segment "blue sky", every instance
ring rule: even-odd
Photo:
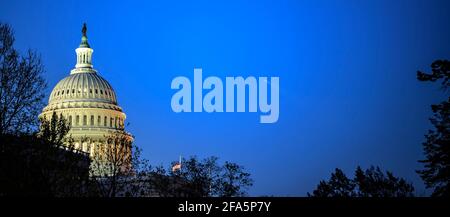
[[[429,70],[429,66],[435,59],[450,59],[449,1],[194,1],[127,1],[119,3],[108,1],[0,1],[0,21],[10,23],[15,31],[17,48],[23,51],[31,47],[41,53],[49,86],[47,92],[75,66],[75,48],[79,45],[82,23],[87,21],[89,43],[94,50],[93,65],[113,86],[130,123],[128,130],[136,136],[136,144],[144,149],[144,156],[154,164],[167,166],[180,155],[205,157],[213,155],[244,165],[253,176],[255,183],[250,190],[251,195],[303,196],[338,167],[351,174],[357,166],[377,165],[413,182],[419,195],[427,193],[415,170],[421,167],[416,161],[423,158],[421,143],[429,127],[430,104],[438,102],[444,97],[437,86],[418,82],[415,76],[417,70]],[[280,117],[276,124],[259,124],[259,113],[173,113],[169,102],[175,91],[170,88],[171,80],[177,76],[193,77],[193,67],[203,67],[203,76],[256,76],[280,76]]]

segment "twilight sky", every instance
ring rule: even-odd
[[[333,169],[339,166],[351,176],[356,166],[377,165],[413,182],[418,195],[428,194],[420,178],[414,171],[422,166],[416,161],[423,158],[421,143],[429,127],[430,105],[444,98],[437,85],[419,83],[416,79],[416,70],[429,70],[429,66],[435,59],[450,59],[450,1],[394,1],[388,0],[366,1],[248,1],[164,1],[156,2],[128,0],[118,4],[112,1],[0,1],[0,21],[11,24],[15,30],[16,46],[21,52],[29,48],[36,50],[41,54],[46,69],[45,76],[49,85],[47,92],[60,80],[69,74],[76,61],[74,49],[80,44],[82,22],[87,22],[89,43],[94,50],[93,59],[94,68],[114,86],[120,104],[127,115],[128,129],[135,137],[136,144],[144,149],[144,156],[154,164],[167,166],[180,155],[204,157],[214,155],[226,160],[244,165],[253,176],[255,183],[249,195],[305,196],[307,191],[312,191],[321,179],[328,179]],[[225,80],[225,76],[280,76],[280,117],[276,124],[260,124],[258,113],[174,113],[171,109],[171,98],[175,91],[170,88],[171,80],[177,76],[187,76],[193,81],[193,67],[203,67],[203,76],[217,76]]]

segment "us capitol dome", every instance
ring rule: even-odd
[[[88,43],[86,32],[86,25],[84,24],[82,31],[82,38],[79,47],[75,50],[77,61],[74,69],[71,70],[70,75],[59,81],[50,94],[48,104],[43,110],[39,117],[50,119],[54,111],[59,117],[60,113],[68,122],[71,128],[68,134],[74,139],[75,149],[88,153],[92,156],[107,147],[105,140],[107,136],[116,133],[124,134],[131,142],[133,139],[132,135],[126,132],[124,128],[124,123],[126,116],[122,109],[118,104],[116,94],[112,86],[93,68],[92,61],[93,50]]]

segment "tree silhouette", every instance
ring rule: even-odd
[[[421,81],[429,81],[433,82],[436,81],[441,80],[441,87],[445,90],[447,90],[450,86],[450,64],[448,60],[436,60],[431,64],[432,72],[430,73],[426,73],[419,71],[417,73],[417,79]]]
[[[414,187],[404,179],[395,177],[390,171],[386,171],[386,176],[379,167],[374,167],[372,166],[364,172],[359,165],[355,172],[354,182],[357,187],[356,192],[357,196],[364,197],[412,197],[413,195]]]
[[[93,181],[97,184],[96,186],[99,192],[100,196],[107,197],[115,197],[126,193],[128,189],[128,183],[133,172],[132,164],[133,166],[132,141],[129,135],[120,131],[116,131],[104,137],[106,144],[102,144],[95,148],[92,156],[91,169],[91,176]]]
[[[352,180],[349,179],[343,172],[343,171],[338,168],[336,168],[334,173],[331,174],[331,177],[329,181],[320,181],[319,185],[317,187],[313,192],[313,196],[318,197],[346,197],[355,196],[354,191],[355,185]]]
[[[429,131],[425,136],[426,140],[423,144],[425,159],[418,161],[424,164],[424,169],[417,171],[426,184],[427,188],[435,188],[431,196],[441,196],[450,197],[450,95],[447,100],[435,105],[431,106],[434,115],[429,119],[435,128]],[[421,81],[429,81],[433,82],[437,81],[441,81],[441,88],[447,93],[447,91],[450,86],[450,62],[447,60],[437,60],[431,64],[432,71],[431,73],[417,72],[417,78]]]
[[[215,196],[228,197],[234,197],[245,196],[248,188],[253,185],[253,181],[250,177],[250,174],[246,172],[242,166],[235,163],[225,162],[223,166],[218,163],[218,158],[213,156],[200,160],[195,156],[192,156],[188,159],[182,158],[181,169],[175,171],[171,170],[166,170],[161,166],[152,168],[146,180],[147,184],[147,188],[151,191],[153,196],[174,197],[211,197]]]
[[[38,119],[36,117],[43,105],[42,101],[44,94],[46,83],[42,76],[43,68],[40,58],[36,53],[30,50],[22,57],[13,46],[15,40],[12,29],[9,25],[0,23],[0,137],[7,134],[17,134],[30,131],[36,128]]]
[[[220,169],[217,162],[218,158],[216,157],[212,157],[206,158],[201,161],[196,157],[194,156],[190,158],[182,160],[182,166],[180,171],[171,172],[172,177],[173,175],[174,186],[176,189],[176,193],[178,196],[205,197],[212,196],[213,192],[217,185],[218,172]]]
[[[412,197],[414,189],[412,185],[402,178],[398,178],[388,171],[384,174],[379,167],[371,167],[365,171],[364,171],[358,166],[355,172],[355,176],[353,179],[349,179],[340,169],[336,168],[334,173],[332,173],[329,181],[321,181],[311,195],[309,192],[307,196],[320,197]]]
[[[68,121],[60,114],[59,118],[54,111],[50,119],[44,117],[40,119],[40,130],[33,144],[37,161],[35,167],[40,168],[40,172],[50,187],[52,196],[89,196],[89,170],[90,160],[88,155],[75,149],[74,145],[74,141],[68,133],[70,129]]]
[[[245,172],[243,167],[235,163],[230,162],[226,161],[219,175],[217,190],[216,194],[221,197],[246,196],[246,189],[252,185],[253,181],[250,177],[249,173]]]
[[[39,137],[42,139],[47,143],[49,147],[54,146],[60,147],[64,146],[64,139],[68,140],[72,139],[70,137],[66,137],[70,129],[70,125],[68,124],[66,119],[62,116],[62,114],[58,117],[56,113],[57,112],[53,112],[52,117],[48,120],[46,116],[43,116],[40,120],[40,130],[38,134],[38,138]]]

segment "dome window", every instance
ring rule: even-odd
[[[107,117],[105,115],[104,120],[104,125],[106,128],[107,124]]]
[[[76,93],[75,92],[75,89],[72,89],[72,94]]]
[[[95,94],[98,94],[98,90],[96,88],[95,90]]]
[[[92,94],[92,89],[89,89],[89,93]]]
[[[86,126],[87,124],[87,117],[85,114],[83,117],[83,126]]]
[[[100,94],[104,95],[103,94],[103,91],[101,90],[100,89]]]
[[[77,114],[76,119],[75,125],[78,126],[80,121],[79,118],[80,120],[79,114],[78,116]]]
[[[94,115],[91,115],[90,125],[93,126],[94,124]]]

